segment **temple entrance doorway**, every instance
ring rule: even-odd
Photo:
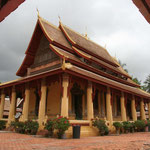
[[[75,119],[78,120],[82,120],[83,116],[82,115],[82,97],[84,93],[83,91],[77,83],[74,83],[74,84],[71,90],[72,100],[72,111],[75,115]]]
[[[35,92],[36,97],[35,108],[35,115],[37,118],[39,111],[39,109],[40,97],[37,89]]]
[[[128,120],[132,120],[132,116],[131,107],[131,101],[132,100],[128,99],[127,98],[126,109]]]

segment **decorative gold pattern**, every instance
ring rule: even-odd
[[[83,56],[89,59],[91,59],[91,56],[87,54],[84,53],[78,49],[73,46],[72,47],[75,51],[79,53]]]
[[[54,50],[60,55],[63,57],[68,58],[70,57],[66,56],[63,54],[58,50],[51,44],[50,43],[50,47],[54,48],[52,49]]]
[[[67,36],[71,41],[74,45],[76,45],[76,41],[75,43],[65,30],[62,23],[60,21],[59,23],[60,25],[63,30]]]

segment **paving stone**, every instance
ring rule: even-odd
[[[78,139],[67,139],[63,140],[52,138],[38,138],[33,136],[20,134],[14,133],[7,133],[1,132],[0,135],[0,150],[150,150],[150,132],[137,133],[129,134],[124,134],[117,136],[106,136],[100,137],[102,136],[93,137],[89,137]]]

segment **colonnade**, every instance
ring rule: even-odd
[[[69,117],[68,111],[69,107],[69,99],[68,94],[69,78],[68,74],[64,74],[62,77],[62,85],[63,91],[62,89],[61,108],[61,116],[68,117]],[[44,79],[42,79],[41,84],[41,94],[40,98],[39,111],[38,118],[39,126],[42,127],[46,115],[45,111],[46,105],[46,93],[47,89],[46,80]],[[87,120],[92,120],[90,119],[94,118],[93,104],[92,95],[93,89],[92,82],[89,81],[87,87]],[[22,121],[26,121],[28,120],[29,112],[30,91],[29,83],[27,83],[25,87],[25,97],[23,105],[22,115],[20,119]],[[111,101],[111,91],[110,87],[107,87],[106,98],[106,120],[110,122],[111,125],[113,122],[112,106]],[[12,88],[11,97],[11,101],[9,114],[8,121],[8,127],[12,120],[13,122],[14,120],[14,118],[16,106],[16,90],[14,85]],[[124,92],[121,92],[120,105],[121,103],[121,121],[127,121],[127,117],[125,103],[125,96]],[[0,112],[0,119],[4,118],[3,117],[4,106],[5,100],[5,95],[4,90],[1,90]],[[137,116],[135,102],[135,96],[132,96],[131,105],[131,110],[133,121],[135,121],[137,120]],[[144,104],[143,98],[142,100],[141,98],[140,105],[140,109],[141,119],[146,119]],[[150,101],[148,104],[149,109],[148,113],[150,118]]]

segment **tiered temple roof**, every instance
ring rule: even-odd
[[[72,75],[78,76],[85,79],[108,86],[115,89],[121,90],[130,94],[133,94],[140,97],[150,100],[150,94],[147,93],[139,89],[140,86],[133,82],[129,74],[123,70],[123,69],[119,64],[116,59],[110,56],[106,49],[102,47],[85,37],[74,31],[60,22],[59,27],[54,26],[39,16],[38,18],[36,26],[30,42],[28,47],[25,53],[26,55],[22,64],[16,74],[22,77],[17,80],[1,84],[0,83],[0,88],[8,87],[13,85],[22,84],[28,81],[31,81],[39,78],[61,73],[66,72]],[[42,49],[49,52],[45,54],[50,56],[50,51],[53,55],[53,61],[44,61],[37,65],[35,65],[37,57],[37,53],[40,46],[42,40],[46,40],[46,46]],[[49,57],[46,55],[46,59]]]

